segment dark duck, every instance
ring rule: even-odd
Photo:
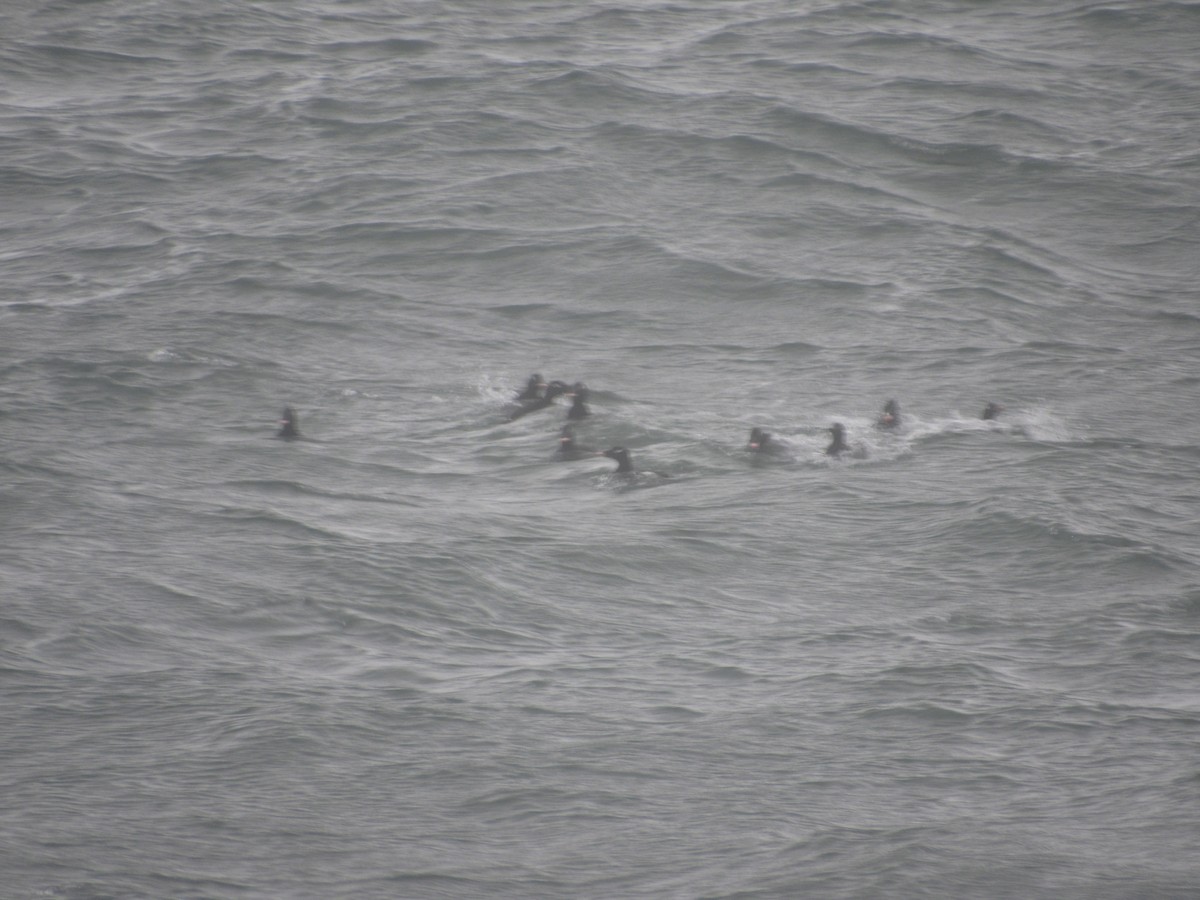
[[[994,402],[988,402],[983,411],[981,417],[984,420],[992,420],[997,419],[1004,408],[1004,405]]]
[[[877,426],[884,429],[895,429],[900,427],[901,423],[901,417],[899,403],[894,399],[889,399],[885,405],[883,411],[877,421]]]
[[[775,441],[771,434],[763,429],[756,427],[751,430],[747,447],[749,451],[756,453],[769,454],[776,453],[784,449],[782,445]]]
[[[551,406],[558,397],[564,395],[569,387],[561,381],[553,381],[547,385],[544,393],[539,397],[526,401],[508,415],[508,420],[512,421],[520,418],[528,414]]]
[[[839,457],[851,449],[845,438],[845,428],[843,424],[839,423],[835,423],[831,426],[830,431],[832,438],[831,442],[825,451],[826,455],[833,457]]]
[[[285,440],[292,440],[298,438],[300,435],[298,427],[298,418],[294,409],[289,406],[284,408],[279,422],[280,428],[276,436]]]
[[[558,449],[556,453],[557,458],[561,460],[576,460],[596,456],[596,451],[591,448],[582,446],[577,443],[572,426],[566,425],[560,433]]]
[[[543,382],[541,374],[536,373],[531,375],[524,388],[519,391],[515,397],[515,401],[521,403],[527,401],[539,399],[543,390],[548,386]]]
[[[567,413],[568,420],[577,421],[590,415],[590,411],[587,406],[589,392],[587,387],[581,383],[576,383],[568,395],[572,398],[572,404]]]
[[[668,474],[635,469],[632,463],[629,452],[625,447],[614,447],[598,453],[617,462],[618,466],[613,474],[629,478],[636,476],[645,476],[651,478],[671,478]]]

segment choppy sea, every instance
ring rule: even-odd
[[[0,889],[2,898],[564,898],[1008,898],[1192,900],[1200,886],[1200,3],[1164,0],[208,0],[21,0],[0,10]],[[589,389],[579,444],[628,448],[638,475],[618,475],[610,457],[557,458],[568,398],[512,420],[513,396],[532,374]],[[852,452],[826,455],[832,424],[844,424]],[[276,438],[285,405],[298,413],[299,440]],[[899,428],[876,427],[886,400],[900,402]],[[747,448],[755,426],[774,436],[766,451]]]

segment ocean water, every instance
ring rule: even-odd
[[[11,3],[0,12],[0,890],[2,898],[1194,898],[1200,888],[1200,240],[1200,3],[1157,0],[512,0],[52,1]],[[628,449],[642,474],[619,478],[609,458],[555,459],[566,401],[509,422],[512,395],[533,372],[591,389],[581,444]],[[834,421],[844,423],[856,452],[836,460],[823,453]],[[298,410],[301,440],[275,438],[283,406]],[[898,431],[874,427],[886,399],[902,404]],[[749,452],[750,428],[770,430],[778,453]]]

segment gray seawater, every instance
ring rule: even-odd
[[[1156,0],[812,0],[350,0],[343,2],[53,0],[0,10],[0,845],[0,895],[6,898],[1195,898],[1200,882],[1200,291],[1200,3]],[[533,371],[592,389],[582,443],[631,448],[636,465],[673,476],[617,479],[610,459],[554,460],[566,404],[506,422],[509,398]],[[835,420],[863,453],[835,461],[822,453]],[[745,449],[750,427],[768,428],[784,451],[764,459]],[[297,407],[303,440],[273,439],[283,405]],[[889,396],[906,414],[898,434],[872,426]],[[987,400],[1006,405],[998,421],[980,420]]]

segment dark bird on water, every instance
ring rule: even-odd
[[[843,424],[839,423],[834,423],[829,430],[833,439],[824,452],[830,456],[837,457],[851,449],[845,439],[845,428]]]
[[[759,452],[765,451],[774,447],[771,443],[772,439],[772,435],[760,428],[756,427],[751,430],[747,448],[752,451]]]
[[[567,392],[568,386],[560,381],[554,381],[548,384],[543,395],[535,399],[526,402],[509,414],[508,420],[513,421],[535,411],[546,408],[552,405],[557,397],[561,396]]]
[[[885,405],[882,413],[877,421],[878,427],[887,429],[898,428],[901,424],[901,418],[899,404],[895,399],[889,399]]]
[[[777,458],[789,455],[791,449],[786,441],[779,441],[769,432],[756,426],[751,431],[747,445],[747,449],[752,453],[764,458]]]
[[[628,449],[621,447],[615,447],[600,452],[599,454],[614,460],[619,464],[614,473],[621,474],[633,474],[635,470],[634,471]]]
[[[276,436],[286,440],[291,440],[299,437],[298,418],[293,408],[289,406],[284,408],[279,422],[280,428]]]
[[[614,460],[619,465],[613,474],[632,478],[634,476],[643,476],[661,478],[670,478],[670,474],[653,472],[645,470],[637,470],[633,466],[629,452],[625,447],[615,447],[602,451],[598,454]]]
[[[577,443],[572,426],[566,424],[560,433],[559,440],[559,446],[556,454],[559,459],[566,460],[575,460],[595,456],[596,452],[593,448],[582,446]]]
[[[587,387],[580,383],[576,383],[568,395],[572,398],[572,404],[567,413],[568,420],[578,420],[586,417],[590,415],[590,411],[586,405],[589,393]]]
[[[542,391],[548,386],[543,382],[540,374],[535,373],[531,375],[526,385],[522,390],[518,392],[515,398],[516,402],[523,402],[540,398]]]

